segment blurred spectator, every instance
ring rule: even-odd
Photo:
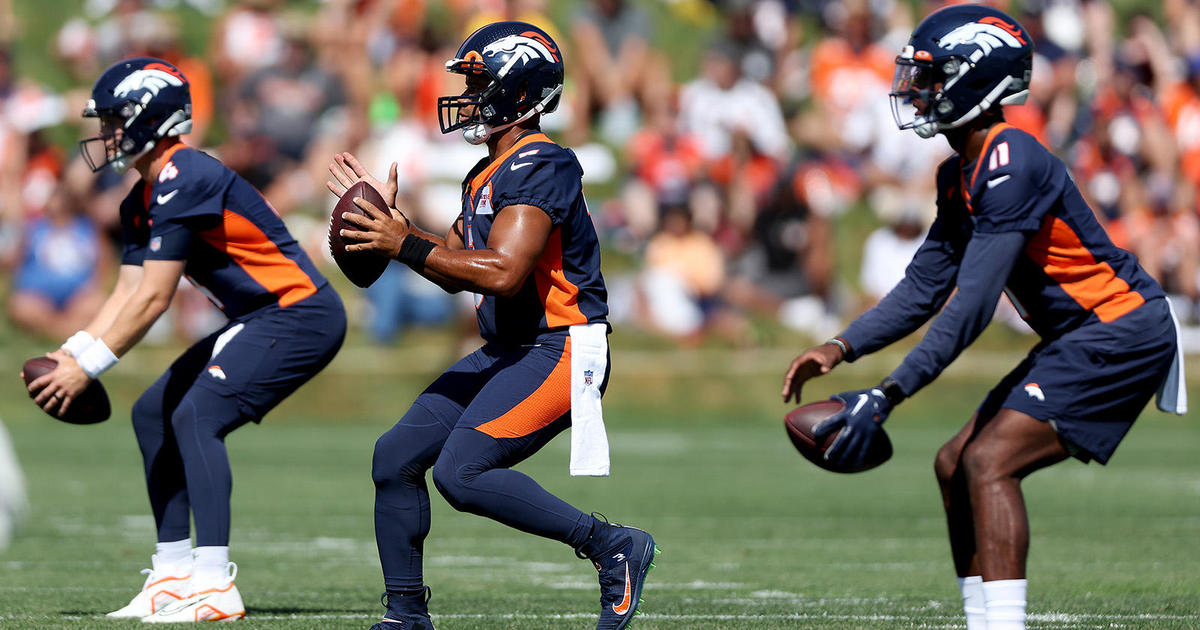
[[[657,228],[659,207],[689,204],[694,187],[704,172],[705,164],[697,137],[681,130],[673,102],[665,100],[653,104],[647,111],[647,124],[631,139],[626,148],[626,156],[630,178],[625,184],[617,211],[605,214],[609,229],[614,231],[615,245],[629,252],[638,251]]]
[[[778,101],[772,92],[761,84],[743,77],[736,58],[736,52],[727,44],[718,43],[710,47],[704,59],[701,76],[685,85],[680,96],[680,116],[683,129],[699,138],[703,156],[709,160],[717,160],[733,154],[735,134],[741,133],[748,139],[754,151],[781,162],[786,160],[790,143],[785,122]]]
[[[652,22],[644,11],[628,0],[592,0],[583,4],[573,21],[571,32],[574,43],[575,56],[566,58],[574,81],[576,112],[576,143],[587,139],[587,128],[592,120],[598,120],[601,139],[621,145],[636,133],[639,123],[639,112],[649,105],[665,98],[670,94],[668,73],[660,57],[650,45],[655,39]]]
[[[688,208],[684,205],[671,205],[663,208],[660,231],[651,238],[646,250],[644,265],[640,280],[640,293],[645,317],[652,328],[667,335],[695,342],[706,325],[714,321],[720,309],[719,295],[725,280],[725,263],[722,253],[710,236],[694,228]]]
[[[283,0],[240,0],[220,19],[213,30],[213,40],[211,51],[218,76],[228,85],[236,85],[248,74],[277,63],[282,59],[285,45],[276,9],[284,4]]]
[[[307,21],[297,19],[289,23],[277,63],[254,71],[237,88],[237,102],[231,116],[235,135],[223,152],[227,164],[265,192],[272,203],[281,213],[286,214],[298,204],[314,199],[320,191],[314,183],[331,155],[343,141],[336,137],[346,129],[341,107],[346,102],[343,87],[338,76],[319,65],[309,38],[311,34]]]
[[[428,326],[446,323],[451,320],[455,312],[454,298],[439,287],[429,282],[404,265],[391,264],[379,279],[365,291],[370,305],[368,330],[373,340],[382,343],[392,342],[410,326]]]
[[[113,261],[108,248],[91,220],[80,214],[80,207],[65,186],[58,186],[46,204],[44,214],[28,223],[25,229],[15,267],[13,288],[7,302],[7,311],[11,319],[23,329],[49,339],[64,339],[85,326],[98,311],[105,297],[101,285],[113,268]]]

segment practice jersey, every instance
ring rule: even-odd
[[[938,170],[938,219],[959,251],[973,233],[1024,232],[1030,237],[1007,279],[1005,291],[1023,318],[1043,337],[1054,337],[1091,322],[1111,322],[1153,298],[1164,296],[1160,285],[1138,265],[1135,255],[1114,245],[1079,192],[1065,165],[1030,135],[1007,124],[998,124],[989,132],[978,160],[965,165],[958,154],[945,161]]]
[[[552,229],[544,251],[519,292],[512,297],[476,296],[476,307],[479,329],[484,340],[508,343],[531,342],[540,333],[563,329],[572,325],[605,322],[607,315],[607,293],[600,269],[600,250],[598,238],[584,199],[582,188],[582,170],[573,152],[555,144],[542,133],[530,132],[521,137],[511,148],[494,160],[482,159],[467,176],[463,185],[463,238],[467,249],[485,249],[496,214],[513,205],[530,205],[542,209],[552,220]]]
[[[148,260],[186,260],[184,275],[231,319],[271,304],[287,307],[312,295],[328,283],[289,233],[280,217],[253,186],[209,155],[179,143],[166,152],[166,162],[154,182],[138,181],[120,206],[124,246],[122,264],[139,265]]]

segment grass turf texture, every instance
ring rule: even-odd
[[[1019,353],[971,351],[936,384],[896,411],[888,425],[897,453],[884,467],[861,475],[838,476],[815,469],[792,450],[779,421],[786,409],[777,399],[779,376],[792,355],[786,349],[743,353],[714,350],[648,353],[618,348],[614,354],[616,373],[606,404],[614,455],[614,475],[607,479],[569,479],[566,435],[519,468],[578,506],[651,531],[664,551],[650,575],[636,629],[963,628],[931,463],[936,447],[957,429],[1004,367],[1014,365]],[[373,443],[448,358],[437,346],[384,351],[349,349],[323,374],[259,425],[239,429],[228,441],[235,474],[232,551],[249,614],[245,628],[366,628],[379,618],[381,582],[373,536],[369,466]],[[1073,462],[1036,474],[1025,483],[1033,533],[1030,602],[1031,628],[1200,628],[1200,469],[1200,423],[1147,412],[1107,469]],[[89,428],[54,423],[31,406],[14,378],[0,380],[0,414],[9,426],[27,475],[34,512],[8,551],[0,555],[0,629],[123,628],[141,625],[102,618],[135,594],[154,539],[127,408],[170,357],[169,350],[140,349],[105,379],[114,403],[114,419]],[[426,579],[435,592],[431,607],[439,630],[578,629],[593,628],[599,598],[594,570],[564,547],[449,508],[433,491],[433,532],[426,544]],[[806,401],[877,379],[899,359],[898,353],[848,366],[810,386]]]

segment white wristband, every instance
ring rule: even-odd
[[[80,330],[74,334],[64,342],[60,348],[75,357],[79,356],[96,340],[89,333],[84,330]]]
[[[86,350],[77,357],[79,365],[91,378],[95,379],[102,373],[117,364],[118,359],[101,338],[96,340]]]

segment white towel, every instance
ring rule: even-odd
[[[570,326],[569,330],[571,345],[571,413],[572,417],[570,471],[571,476],[608,476],[610,470],[609,447],[602,415],[600,388],[606,373],[608,357],[607,336],[607,323]]]
[[[1180,333],[1180,326],[1169,299],[1168,306],[1176,333],[1177,343],[1177,349],[1175,357],[1166,377],[1158,390],[1156,398],[1156,405],[1162,411],[1179,415],[1184,415],[1187,411],[1187,398],[1183,348]]]

